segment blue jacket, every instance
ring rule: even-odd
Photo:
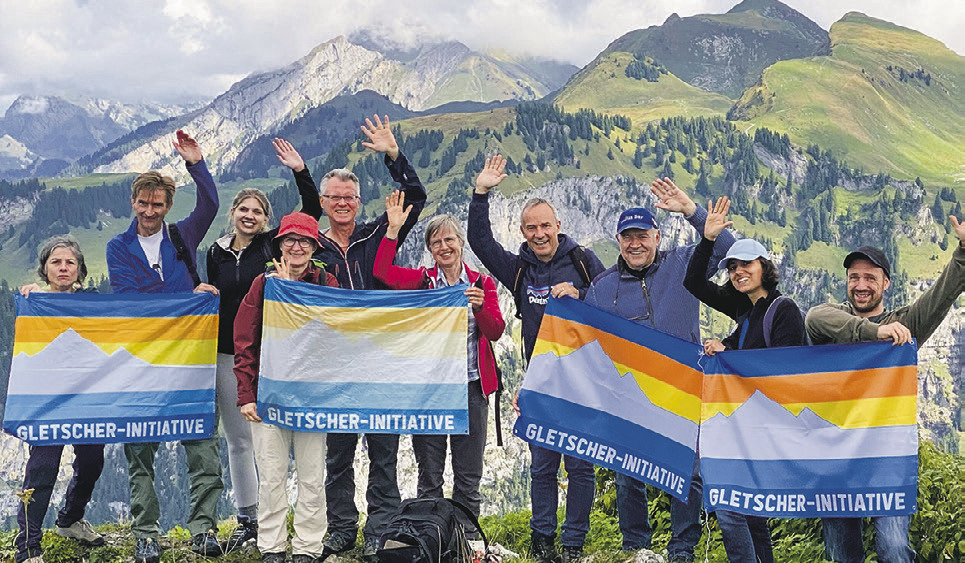
[[[106,255],[111,286],[114,293],[188,293],[194,290],[193,280],[185,264],[177,259],[174,246],[170,239],[166,222],[162,228],[161,258],[163,281],[156,271],[152,269],[138,239],[137,232],[137,218],[135,217],[127,231],[113,237],[107,244]],[[197,198],[195,207],[188,217],[175,223],[196,265],[196,250],[216,216],[219,204],[217,190],[214,182],[203,160],[187,168],[197,186]]]
[[[642,281],[630,274],[618,263],[595,278],[585,297],[585,302],[623,317],[693,342],[700,342],[699,321],[699,301],[682,285],[691,256],[696,248],[695,244],[659,251]],[[725,229],[717,238],[714,246],[712,264],[716,265],[736,239]],[[707,211],[698,205],[696,210],[687,220],[698,232],[702,238]],[[716,268],[708,268],[706,277],[710,277],[716,272]]]
[[[520,286],[521,300],[522,333],[525,356],[527,363],[533,350],[551,287],[562,282],[571,282],[580,292],[581,299],[586,293],[587,286],[574,265],[569,254],[578,244],[563,233],[559,235],[559,247],[550,262],[540,261],[525,242],[521,245],[517,254],[505,250],[494,238],[489,217],[489,207],[488,194],[474,194],[470,203],[467,236],[472,250],[492,275],[506,287],[512,290],[516,273],[517,258],[521,257],[528,265]],[[603,264],[591,250],[585,249],[590,278],[594,278],[604,270]]]

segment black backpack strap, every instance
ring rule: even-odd
[[[584,247],[578,245],[572,249],[569,254],[571,260],[580,277],[586,286],[589,286],[592,281]]]
[[[513,279],[513,286],[510,288],[513,296],[516,310],[515,316],[520,319],[522,319],[521,307],[522,305],[522,281],[529,266],[527,262],[523,259],[522,255],[518,255],[516,261],[515,275]]]
[[[176,252],[176,256],[178,260],[185,264],[194,284],[196,288],[201,282],[194,260],[188,249],[186,244],[175,224],[172,223],[168,225],[169,236]]]
[[[480,525],[476,516],[463,504],[450,498],[444,499],[462,512],[475,527],[483,541],[487,552],[489,545],[488,539]]]

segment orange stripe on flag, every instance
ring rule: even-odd
[[[917,396],[917,378],[908,374],[916,370],[916,366],[900,366],[848,372],[832,372],[744,378],[735,375],[717,374],[705,374],[703,397],[704,403],[744,403],[755,390],[759,390],[774,401],[783,404],[817,403],[847,401],[860,399],[911,396]]]

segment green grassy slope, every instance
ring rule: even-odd
[[[926,183],[951,184],[965,179],[965,58],[956,54],[937,41],[915,31],[857,13],[850,13],[831,27],[832,55],[779,62],[765,70],[761,85],[746,92],[735,108],[734,114],[757,125],[788,134],[793,143],[815,144],[833,151],[850,164],[867,170],[884,171],[898,177],[911,179],[920,176]],[[901,71],[913,73],[919,70],[930,77],[927,81],[913,76],[901,81]]]
[[[626,66],[634,60],[634,55],[624,52],[611,52],[603,55],[578,73],[555,99],[555,103],[572,112],[582,107],[630,117],[634,123],[639,124],[672,116],[723,116],[731,105],[731,101],[723,95],[707,91],[690,85],[671,74],[663,74],[656,83],[627,77],[625,73]]]

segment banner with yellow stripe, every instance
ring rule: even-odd
[[[17,313],[12,365],[3,423],[4,430],[34,445],[173,441],[209,437],[214,431],[215,374],[219,297],[208,294],[62,294],[34,292],[27,298],[16,296]]]

